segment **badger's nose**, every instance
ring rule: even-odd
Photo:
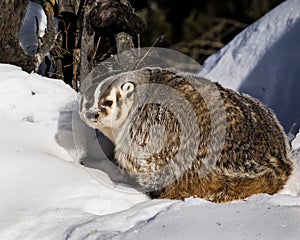
[[[89,119],[94,120],[92,119],[97,119],[99,117],[99,113],[91,111],[89,111],[86,113],[86,117]]]

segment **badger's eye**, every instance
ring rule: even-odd
[[[107,100],[108,101],[104,101],[101,105],[107,107],[111,107],[113,103],[113,101]]]

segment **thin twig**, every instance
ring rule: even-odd
[[[141,59],[138,63],[135,69],[138,69],[139,66],[148,55],[152,49],[153,49],[156,44],[164,38],[164,35],[161,36],[155,40],[153,44],[152,45]]]
[[[96,56],[97,52],[101,39],[101,37],[99,37],[97,42],[96,47],[94,51],[94,53],[92,57],[92,60],[91,61],[93,62]]]

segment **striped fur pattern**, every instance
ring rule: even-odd
[[[153,68],[145,68],[116,75],[96,84],[83,94],[80,105],[80,114],[82,118],[88,125],[101,131],[115,143],[115,157],[120,167],[126,170],[137,180],[142,190],[154,198],[182,199],[190,196],[198,197],[215,202],[226,202],[239,199],[243,199],[254,194],[263,193],[273,194],[282,189],[291,173],[293,168],[289,155],[289,146],[284,131],[273,113],[258,101],[246,95],[224,88],[220,85],[196,76],[167,69]],[[221,99],[212,97],[216,88]],[[203,95],[210,97],[208,102]],[[224,142],[219,140],[223,134]],[[213,119],[212,113],[218,117]],[[189,79],[194,80],[195,85]]]

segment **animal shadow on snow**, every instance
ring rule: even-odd
[[[114,158],[114,144],[99,131],[91,128],[82,121],[78,112],[78,103],[75,101],[67,105],[64,109],[60,111],[58,119],[58,126],[55,138],[56,142],[69,153],[75,163],[80,164],[88,168],[98,169],[106,173],[114,183],[128,185],[132,187],[136,187],[136,183],[129,175],[126,171],[122,170],[118,167],[115,159]]]

